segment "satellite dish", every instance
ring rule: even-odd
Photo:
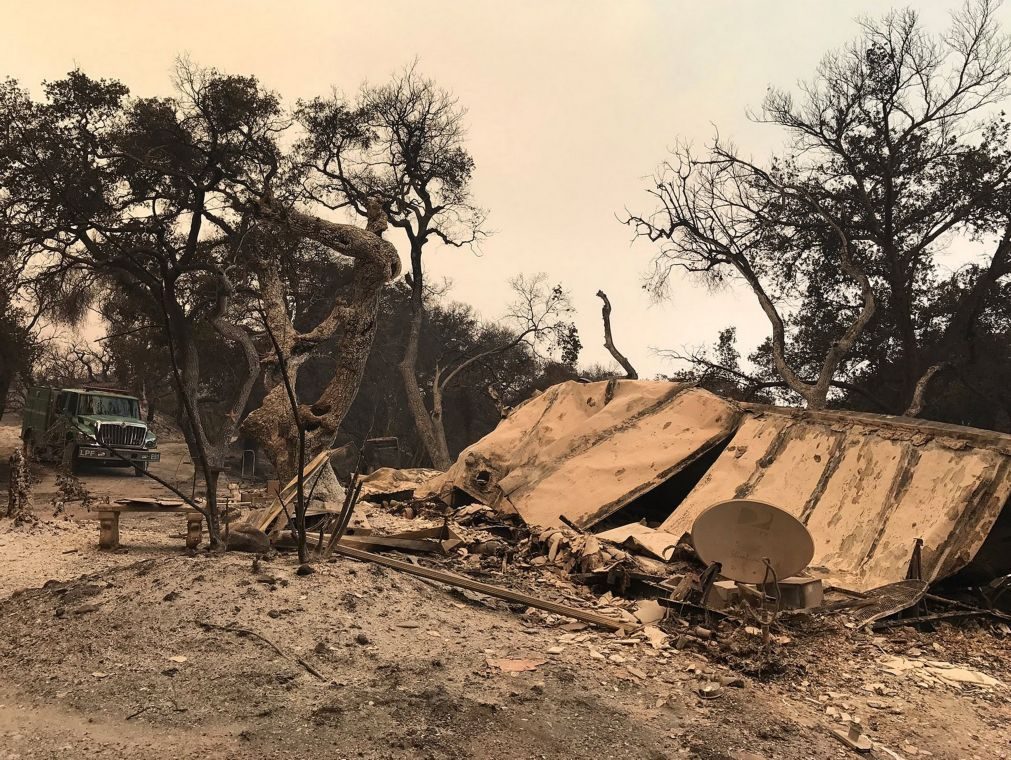
[[[784,510],[762,502],[746,499],[736,499],[718,503],[710,507],[696,518],[691,533],[696,552],[706,564],[721,563],[720,574],[727,578],[741,583],[761,583],[766,580],[767,572],[764,560],[768,559],[778,580],[799,574],[811,561],[814,554],[814,543],[808,530],[800,521]]]

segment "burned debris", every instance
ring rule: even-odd
[[[0,470],[6,504],[0,539],[0,755],[13,757],[647,757],[653,760],[793,760],[861,754],[881,759],[1009,757],[1011,745],[1011,129],[1011,46],[998,0],[964,0],[943,32],[915,8],[858,20],[856,36],[798,81],[786,54],[809,56],[817,30],[838,29],[835,6],[739,8],[738,31],[700,5],[686,46],[678,13],[647,2],[632,13],[579,6],[577,21],[533,3],[503,23],[468,12],[307,6],[280,15],[245,7],[250,34],[217,33],[223,16],[181,6],[160,26],[142,13],[113,15],[131,71],[104,64],[95,30],[87,9],[34,20],[32,3],[11,13],[33,55],[15,56],[0,91]],[[796,88],[768,87],[746,116],[773,148],[765,157],[735,143],[732,122],[705,139],[691,124],[708,120],[649,73],[675,71],[683,97],[699,96],[715,69],[701,49],[743,81],[762,74],[759,51],[777,51]],[[204,30],[159,85],[139,44],[160,29]],[[670,146],[635,199],[610,196],[643,170],[621,165],[631,143]],[[632,107],[679,113],[682,127],[623,112]],[[73,69],[59,77],[38,52],[50,48]],[[261,73],[217,67],[256,59]],[[431,61],[458,93],[424,74]],[[624,233],[634,264],[613,243]],[[723,71],[708,89],[729,92]]]
[[[482,654],[489,673],[539,674],[565,651],[585,651],[586,661],[622,671],[632,689],[650,690],[657,671],[647,663],[669,668],[681,658],[694,664],[671,681],[702,706],[785,681],[819,711],[822,733],[852,751],[885,754],[877,714],[901,709],[912,689],[1001,698],[1006,682],[984,664],[951,658],[947,648],[961,627],[980,625],[997,637],[1011,636],[1011,615],[1002,609],[1008,567],[996,563],[1008,489],[1008,438],[975,430],[866,415],[788,410],[729,401],[689,385],[625,380],[557,385],[515,409],[494,432],[465,451],[448,471],[384,467],[350,474],[343,502],[319,502],[306,512],[309,555],[318,568],[367,566],[442,589],[434,605],[460,606],[516,618],[526,629],[548,632],[557,643],[534,652],[513,649]],[[265,490],[249,485],[229,496],[237,511],[227,523],[228,540],[265,558],[296,549],[292,515],[293,481]],[[818,672],[823,647],[853,652],[849,669],[865,694],[858,704],[846,692],[815,692],[804,686]],[[332,453],[327,450],[307,464],[303,477],[307,493]],[[260,565],[253,575],[274,589],[283,581]],[[363,648],[372,647],[371,636],[360,632]],[[255,629],[223,622],[224,630]],[[657,698],[661,710],[674,697]],[[315,669],[313,654],[300,658]],[[877,515],[872,526],[860,514]]]
[[[545,597],[540,606],[587,621],[578,608],[606,609],[607,626],[654,642],[672,635],[674,645],[713,647],[729,629],[756,630],[765,648],[791,637],[788,620],[835,618],[856,631],[980,618],[996,623],[1011,619],[997,607],[1011,563],[999,564],[997,544],[1009,518],[1003,514],[1011,488],[1011,439],[1000,434],[871,415],[788,410],[729,401],[695,387],[652,381],[562,383],[516,408],[493,432],[464,451],[448,471],[383,468],[355,477],[344,505],[326,505],[312,515],[318,556],[339,554],[430,577],[451,586],[468,583],[466,573],[495,574],[505,585],[514,584],[529,608],[540,605],[527,591],[533,579],[580,603],[562,613]],[[291,482],[269,506],[249,514],[245,526],[270,534],[277,547],[291,546],[286,504],[291,497]],[[389,551],[418,557],[409,564],[387,557]],[[508,599],[502,588],[481,587],[479,592]],[[309,480],[325,456],[306,467]],[[991,573],[986,584],[978,584],[985,567]]]

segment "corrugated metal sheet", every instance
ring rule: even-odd
[[[815,554],[811,570],[831,583],[855,590],[866,590],[905,578],[915,539],[923,539],[923,571],[925,580],[943,579],[968,565],[983,544],[1011,493],[1011,437],[984,431],[869,415],[753,410],[746,414],[733,439],[692,492],[660,527],[678,536],[689,531],[696,517],[710,505],[726,499],[748,497],[778,505],[803,521],[814,536]]]
[[[448,472],[415,494],[442,493],[455,487],[500,510],[518,512],[528,524],[545,527],[562,525],[562,515],[581,527],[590,527],[670,478],[732,434],[740,413],[736,406],[707,391],[670,382],[621,380],[586,384],[569,382],[557,385],[517,409],[492,432],[464,451]]]

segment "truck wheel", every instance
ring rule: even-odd
[[[134,465],[134,475],[138,477],[143,477],[149,468],[149,462],[144,462],[140,464]]]
[[[72,474],[78,472],[78,460],[76,454],[77,446],[71,442],[64,447],[61,465]]]

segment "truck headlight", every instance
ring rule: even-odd
[[[157,444],[157,440],[156,436],[150,433],[147,433],[144,444],[145,448],[150,449],[155,448]]]

